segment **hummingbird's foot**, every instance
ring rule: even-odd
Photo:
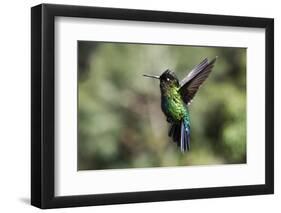
[[[166,118],[168,119],[166,119],[168,123],[172,123],[172,119],[168,117]]]

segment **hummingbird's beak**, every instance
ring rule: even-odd
[[[160,77],[161,76],[151,75],[143,74],[143,76],[152,78],[159,79]]]

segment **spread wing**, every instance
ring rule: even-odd
[[[192,100],[199,88],[206,79],[214,66],[217,57],[212,60],[213,61],[208,61],[207,57],[199,64],[193,68],[190,72],[180,83],[180,88],[179,90],[186,104],[190,103],[191,99]]]

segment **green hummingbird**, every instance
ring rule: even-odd
[[[191,102],[199,88],[209,75],[214,65],[217,58],[216,56],[214,59],[210,61],[206,58],[200,63],[193,68],[186,77],[179,81],[175,73],[168,69],[159,76],[151,75],[144,74],[145,77],[155,78],[160,80],[161,102],[161,108],[167,119],[167,122],[170,123],[169,137],[172,137],[173,141],[176,142],[182,152],[190,150],[190,116],[188,106]]]

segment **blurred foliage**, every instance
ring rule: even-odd
[[[203,47],[168,45],[149,45],[78,41],[79,99],[79,130],[78,153],[78,169],[82,170],[145,167],[178,166],[216,164],[239,163],[246,163],[246,48],[231,48]],[[168,68],[174,70],[180,79],[186,76],[193,67],[206,57],[210,58],[219,57],[211,74],[198,92],[190,106],[191,122],[191,151],[183,154],[168,136],[168,125],[160,107],[160,95],[159,84],[157,80],[144,78],[141,74],[160,74]]]

